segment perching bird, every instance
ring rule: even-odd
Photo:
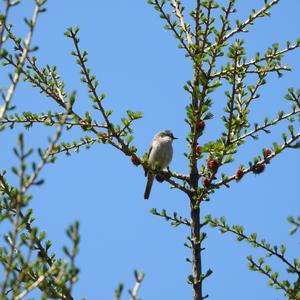
[[[148,155],[148,165],[150,169],[157,170],[163,170],[168,167],[172,159],[173,153],[172,143],[175,138],[171,131],[167,130],[156,133],[154,137],[149,150]],[[148,175],[146,188],[144,195],[144,199],[149,199],[150,194],[152,185],[154,180],[154,174],[150,170],[145,172],[145,176]]]

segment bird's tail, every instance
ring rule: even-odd
[[[146,188],[144,194],[144,199],[149,199],[150,194],[152,186],[154,179],[154,175],[152,173],[148,172],[147,183]]]

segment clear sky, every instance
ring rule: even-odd
[[[37,227],[48,231],[48,238],[53,241],[53,248],[63,255],[61,249],[66,240],[64,232],[69,223],[79,219],[81,226],[81,243],[78,263],[81,270],[80,279],[74,290],[75,299],[113,299],[113,293],[119,282],[123,282],[127,289],[134,287],[133,269],[143,270],[146,274],[140,293],[142,300],[165,299],[191,299],[191,287],[185,282],[190,272],[190,265],[184,261],[190,254],[183,245],[189,232],[186,228],[173,228],[164,221],[150,214],[150,208],[164,209],[188,217],[189,201],[181,192],[169,189],[168,185],[155,182],[149,202],[142,199],[146,180],[141,169],[133,166],[128,158],[107,145],[98,144],[70,157],[59,156],[55,165],[48,166],[41,175],[47,180],[44,186],[32,189],[34,197],[32,201]],[[78,97],[77,109],[81,112],[91,109],[86,87],[80,82],[79,69],[70,53],[73,43],[63,35],[68,26],[80,26],[81,48],[89,51],[89,65],[100,82],[100,90],[107,94],[106,107],[115,110],[115,120],[124,115],[127,109],[143,111],[145,117],[135,123],[135,142],[139,156],[146,152],[154,134],[161,129],[171,129],[179,139],[174,144],[174,154],[171,169],[186,173],[188,164],[183,154],[187,149],[186,135],[188,129],[183,120],[185,116],[185,107],[189,101],[183,87],[186,80],[192,79],[192,67],[170,32],[164,30],[162,21],[146,0],[120,1],[49,1],[47,14],[41,15],[33,43],[41,47],[36,55],[41,66],[48,64],[57,66],[69,92],[76,88]],[[288,237],[289,226],[286,220],[287,216],[299,214],[299,176],[296,170],[300,166],[299,151],[289,150],[276,158],[266,169],[265,173],[259,176],[249,175],[230,189],[217,191],[203,208],[203,213],[218,217],[225,215],[230,224],[243,224],[248,232],[258,232],[258,236],[266,238],[271,244],[287,243],[287,255],[294,258],[299,252],[298,237]],[[208,239],[205,243],[204,267],[213,269],[214,273],[205,283],[204,291],[210,295],[210,299],[250,300],[255,299],[283,299],[282,294],[268,287],[265,278],[248,270],[246,256],[252,253],[256,258],[263,253],[246,245],[238,244],[232,236],[222,235],[208,228]],[[300,37],[299,0],[288,0],[275,7],[271,18],[260,19],[245,37],[249,60],[256,51],[263,51],[275,42],[279,42],[284,48],[286,40],[295,40]],[[285,62],[294,66],[294,73],[288,73],[282,78],[270,76],[269,85],[263,88],[260,99],[254,106],[251,117],[261,123],[265,116],[276,117],[276,112],[282,109],[289,110],[289,104],[283,99],[289,86],[300,87],[300,50],[286,57]],[[14,99],[18,111],[44,112],[50,109],[57,110],[56,105],[23,82],[19,87]],[[248,162],[274,141],[280,141],[284,127],[280,126],[275,129],[273,134],[241,147],[237,160],[227,170],[230,176],[239,164]],[[202,141],[215,140],[222,129],[220,115],[225,104],[224,89],[214,99],[214,112],[217,118],[208,122]],[[15,142],[16,134],[25,130],[17,126],[14,132],[8,130],[1,134],[6,143],[1,147],[1,170],[16,162],[10,151]],[[24,135],[28,146],[45,146],[49,135],[54,131],[40,127],[31,130]],[[24,34],[21,28],[23,17],[31,11],[33,1],[25,0],[11,17],[17,34]],[[261,8],[263,0],[238,1],[239,15],[244,21],[253,7]],[[85,132],[65,132],[64,141],[78,140]],[[283,270],[281,266],[274,261],[274,269]]]

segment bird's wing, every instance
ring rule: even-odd
[[[152,151],[152,145],[151,145],[149,150],[148,153],[147,159],[149,159],[151,151]]]
[[[151,145],[149,150],[148,153],[147,159],[148,161],[152,150],[152,145]],[[147,176],[147,170],[145,170],[145,176]]]

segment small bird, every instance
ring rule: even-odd
[[[166,130],[157,133],[154,137],[151,144],[148,154],[148,165],[150,169],[157,170],[163,170],[168,167],[172,159],[173,153],[172,143],[174,139],[177,139],[170,130]],[[150,194],[152,186],[154,179],[154,174],[150,170],[145,172],[145,176],[148,175],[146,187],[144,195],[144,199],[149,199]]]

